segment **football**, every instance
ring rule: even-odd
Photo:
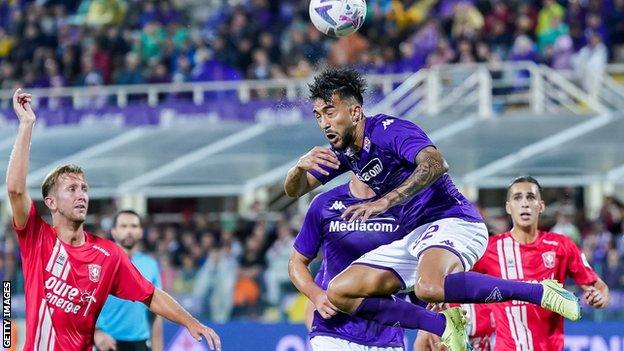
[[[365,0],[311,0],[309,7],[309,15],[312,22],[318,30],[327,35],[337,37],[347,36],[357,31],[362,25],[365,18],[367,7]]]

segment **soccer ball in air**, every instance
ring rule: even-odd
[[[309,15],[314,26],[323,33],[330,36],[340,37],[350,35],[359,29],[362,25],[365,18],[367,6],[365,0],[311,0],[309,7]]]

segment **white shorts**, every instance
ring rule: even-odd
[[[446,218],[420,226],[401,239],[379,247],[365,254],[351,264],[360,264],[392,271],[402,282],[402,290],[412,291],[417,279],[417,268],[420,255],[427,249],[436,247],[446,249],[457,255],[463,265],[464,271],[470,270],[478,259],[485,253],[488,240],[488,232],[485,224],[469,222],[456,218]]]
[[[315,336],[309,341],[313,351],[404,351],[404,347],[389,347],[367,346],[355,343],[344,339],[328,336],[318,335],[320,336]]]

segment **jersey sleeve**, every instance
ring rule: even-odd
[[[322,226],[320,213],[321,209],[321,202],[317,196],[312,202],[306,214],[301,228],[295,239],[293,246],[301,254],[310,259],[314,259],[316,256],[320,247],[322,238],[321,235]]]
[[[318,165],[323,169],[329,173],[328,175],[324,175],[313,169],[309,170],[308,173],[315,177],[317,180],[323,184],[325,184],[342,174],[350,170],[347,165],[347,161],[339,155],[337,155],[340,163],[339,168],[335,169],[324,165]]]
[[[375,142],[382,147],[390,149],[403,160],[411,163],[415,163],[415,159],[418,153],[426,147],[435,145],[433,143],[422,129],[413,123],[406,120],[392,117],[388,117],[376,125],[372,133],[372,137]]]
[[[591,285],[597,281],[598,277],[594,270],[591,267],[585,256],[576,245],[573,241],[567,238],[564,238],[566,254],[568,256],[567,273],[578,285]]]
[[[147,280],[131,262],[128,256],[123,252],[118,252],[117,254],[120,262],[113,278],[114,280],[112,285],[111,294],[122,299],[136,301],[144,302],[151,297],[154,292],[155,287],[151,282]],[[122,249],[115,248],[120,251]]]
[[[43,227],[47,224],[38,213],[34,201],[31,205],[26,223],[21,229],[17,227],[13,218],[12,225],[17,235],[19,243],[20,249],[23,253],[25,257],[29,257],[36,249],[36,247],[41,245],[41,236],[44,232]]]

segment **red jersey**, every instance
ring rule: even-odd
[[[510,231],[490,238],[485,255],[474,265],[473,270],[505,279],[532,282],[540,282],[545,279],[554,279],[563,283],[568,275],[579,285],[591,285],[597,281],[597,276],[573,241],[564,235],[540,231],[532,244],[520,244],[512,237]],[[519,301],[508,301],[491,305],[495,316],[496,330],[495,350],[516,350],[520,351],[537,350],[563,350],[564,343],[563,326],[563,317],[533,304]]]
[[[25,281],[26,321],[26,334],[24,350],[46,351],[51,350],[91,350],[96,320],[109,294],[125,299],[137,301],[145,301],[151,297],[155,289],[132,264],[125,252],[114,243],[85,232],[85,243],[80,246],[73,246],[63,243],[57,236],[54,227],[45,222],[38,214],[33,202],[26,225],[21,229],[16,228],[21,255]]]

